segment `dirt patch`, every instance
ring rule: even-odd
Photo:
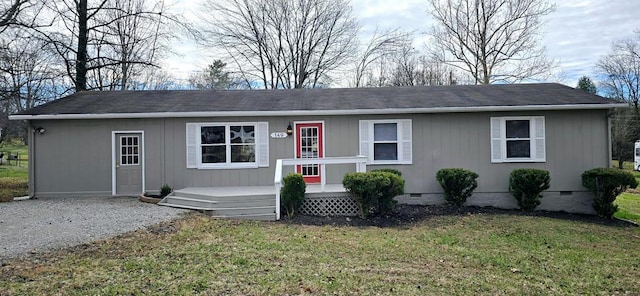
[[[578,214],[563,212],[537,211],[529,212],[518,210],[511,210],[488,207],[477,207],[473,206],[463,207],[457,207],[449,205],[432,205],[428,206],[416,205],[398,205],[393,213],[389,215],[372,217],[365,219],[357,217],[323,217],[299,215],[292,217],[283,217],[280,222],[284,223],[306,225],[311,225],[354,226],[397,227],[410,226],[416,223],[426,221],[439,216],[460,216],[481,214],[490,215],[515,215],[545,217],[564,220],[578,221],[606,225],[626,227],[631,226],[638,226],[633,223],[616,219],[604,219],[594,215]]]

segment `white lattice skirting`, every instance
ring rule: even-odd
[[[358,216],[358,205],[354,200],[347,196],[335,196],[333,197],[306,197],[300,209],[301,214],[313,216]]]

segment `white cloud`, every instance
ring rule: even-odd
[[[560,60],[560,70],[566,73],[566,79],[562,82],[572,86],[576,84],[579,77],[585,75],[595,78],[595,65],[600,58],[608,53],[612,42],[623,39],[632,38],[635,30],[640,29],[640,18],[637,17],[637,13],[640,9],[640,1],[591,0],[589,1],[572,2],[557,1],[557,10],[551,15],[547,17],[547,24],[542,41],[547,48],[549,57]]]
[[[556,0],[557,10],[544,19],[547,23],[541,35],[541,42],[547,48],[548,56],[560,62],[561,82],[572,86],[576,84],[579,77],[585,75],[595,78],[595,65],[600,58],[608,52],[613,41],[634,37],[634,30],[640,29],[640,0],[594,0],[568,1]],[[432,21],[428,13],[429,5],[425,0],[352,0],[353,11],[362,26],[363,41],[377,28],[399,28],[403,30],[415,32],[416,44],[418,48],[429,38],[424,34],[429,28]],[[206,65],[208,58],[206,52],[196,47],[191,41],[183,40],[183,44],[177,43],[174,48],[181,56],[167,60],[167,68],[183,76]],[[176,1],[179,8],[188,13],[197,8],[192,1]]]

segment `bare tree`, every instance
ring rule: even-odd
[[[178,83],[176,78],[166,71],[162,69],[154,67],[147,67],[141,73],[136,81],[131,83],[129,89],[134,90],[161,90],[180,89],[184,89],[187,87]]]
[[[5,120],[7,115],[34,107],[47,101],[59,98],[65,88],[63,79],[55,65],[55,56],[46,43],[29,35],[25,30],[11,30],[12,36],[5,33],[0,42],[0,104],[3,117],[0,121],[4,123],[0,127],[5,131],[4,135],[22,136],[26,139],[24,131],[18,127],[23,123],[14,121],[10,122]]]
[[[4,32],[9,28],[14,27],[36,27],[36,19],[42,7],[43,0],[0,0],[0,34]]]
[[[378,80],[378,86],[382,86],[380,78],[386,75],[380,73],[386,67],[388,58],[400,51],[410,46],[411,41],[410,34],[396,29],[380,31],[377,27],[367,45],[365,45],[355,61],[353,87],[371,86],[372,82]],[[378,79],[366,79],[375,76],[372,72],[378,72]]]
[[[202,9],[210,14],[201,16],[205,26],[203,30],[206,44],[228,54],[228,60],[239,70],[242,80],[249,86],[271,89],[280,88],[319,87],[328,74],[346,62],[355,48],[358,27],[349,4],[344,0],[205,0]]]
[[[596,65],[597,69],[602,73],[600,82],[601,88],[605,95],[611,98],[621,100],[626,102],[633,106],[637,113],[639,109],[640,89],[640,32],[638,32],[636,38],[614,42],[610,53],[602,58]]]
[[[612,129],[612,150],[613,158],[618,161],[618,168],[622,169],[623,167],[624,161],[629,161],[633,160],[633,154],[634,142],[637,138],[638,129],[640,121],[640,117],[635,109],[630,107],[631,108],[617,109],[613,117],[611,129]]]
[[[544,0],[429,0],[431,7],[431,13],[436,22],[429,33],[433,38],[431,50],[434,57],[443,62],[471,74],[477,84],[488,84],[498,82],[516,82],[549,74],[555,63],[546,58],[545,49],[539,45],[538,37],[542,24],[541,18],[553,12],[555,7]]]
[[[170,32],[183,25],[178,18],[168,13],[163,0],[153,3],[141,0],[98,0],[89,2],[89,0],[62,0],[58,1],[46,2],[51,16],[51,26],[38,30],[41,37],[54,45],[69,78],[73,83],[76,91],[96,89],[125,89],[131,86],[133,76],[140,74],[141,69],[148,66],[157,67],[158,54],[164,49],[163,45],[175,36]]]
[[[398,55],[394,57],[394,69],[390,72],[389,82],[394,86],[415,86],[442,85],[465,84],[468,82],[463,80],[461,74],[455,69],[437,60],[430,59],[426,56],[422,55],[412,47],[408,46],[403,49]]]

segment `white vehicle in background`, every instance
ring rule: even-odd
[[[640,171],[640,140],[638,140],[635,142],[634,149],[634,170],[639,171]]]

